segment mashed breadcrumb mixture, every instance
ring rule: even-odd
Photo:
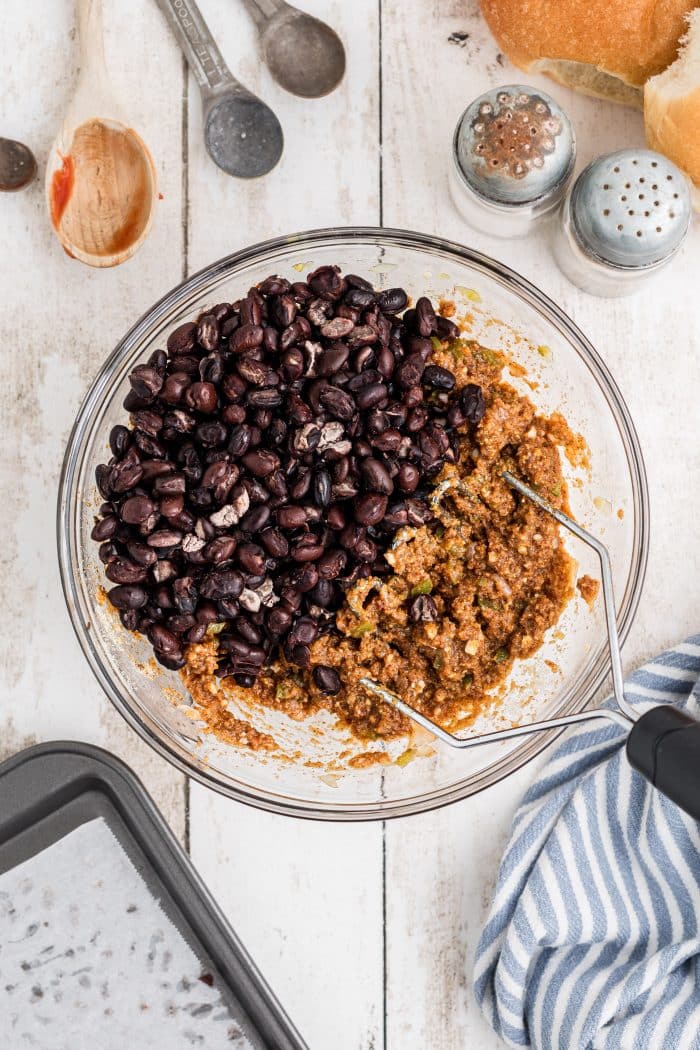
[[[514,661],[534,654],[574,593],[574,563],[565,551],[558,525],[547,514],[512,491],[500,476],[505,469],[522,478],[557,507],[566,508],[566,487],[561,469],[560,448],[579,463],[585,455],[584,439],[572,434],[561,415],[539,416],[532,403],[501,378],[506,357],[465,339],[437,345],[433,360],[455,374],[458,388],[473,383],[481,387],[486,405],[482,420],[470,431],[465,427],[459,463],[446,465],[436,482],[456,477],[465,488],[444,494],[433,520],[424,526],[402,528],[394,548],[386,553],[387,575],[360,580],[347,591],[345,604],[336,615],[336,630],[312,643],[309,671],[287,663],[282,655],[262,671],[253,688],[241,689],[230,679],[218,680],[216,628],[205,643],[191,646],[181,673],[200,717],[224,741],[257,750],[274,750],[276,741],[231,714],[227,702],[232,698],[278,710],[299,721],[325,707],[362,740],[388,739],[408,732],[411,724],[399,711],[368,693],[358,682],[365,675],[397,692],[410,704],[445,727],[466,724],[493,700],[488,694],[506,678]],[[336,669],[343,684],[338,695],[327,695],[318,690],[310,670],[320,663]],[[580,591],[588,601],[593,589],[579,582]]]

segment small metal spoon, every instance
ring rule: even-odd
[[[283,133],[277,117],[266,104],[236,80],[226,65],[195,0],[157,0],[176,37],[199,84],[203,104],[206,148],[213,161],[226,173],[241,178],[254,178],[268,173],[279,161],[283,148]]]
[[[15,140],[0,137],[0,191],[10,192],[20,190],[29,184],[36,175],[37,167],[34,155],[26,145]]]
[[[244,0],[258,28],[264,59],[273,77],[287,91],[306,98],[320,97],[332,92],[343,78],[346,65],[345,49],[337,33],[324,22],[294,7],[282,0]]]

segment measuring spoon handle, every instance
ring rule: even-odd
[[[283,10],[289,9],[289,5],[283,0],[244,0],[244,4],[248,9],[259,30],[267,23]]]
[[[156,0],[175,35],[204,95],[211,96],[225,87],[242,87],[230,72],[195,0]]]

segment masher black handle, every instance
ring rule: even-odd
[[[667,705],[662,705],[654,708],[642,715],[634,725],[627,740],[626,751],[631,765],[640,772],[659,790],[693,818],[700,820],[700,723],[681,710]]]

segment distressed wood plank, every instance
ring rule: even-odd
[[[382,1045],[382,828],[318,825],[248,810],[192,784],[191,805],[191,850],[194,861],[243,937],[245,943],[314,1050],[379,1050]],[[286,145],[280,166],[265,178],[249,183],[233,180],[214,167],[203,147],[200,102],[190,80],[189,181],[189,266],[194,271],[226,253],[273,236],[315,227],[378,222],[378,74],[377,3],[373,0],[344,4],[342,0],[306,2],[300,6],[327,19],[340,33],[348,47],[348,76],[338,91],[323,100],[303,101],[280,90],[260,63],[254,33],[242,6],[223,0],[205,0],[201,6],[234,73],[272,105],[283,126]]]
[[[700,377],[700,305],[690,290],[700,262],[700,242],[693,236],[676,263],[643,292],[625,300],[598,300],[572,287],[558,271],[549,254],[546,228],[521,241],[506,242],[469,229],[450,204],[446,181],[452,133],[460,113],[477,94],[500,83],[537,83],[557,98],[574,120],[579,146],[579,168],[600,152],[642,143],[641,117],[635,112],[577,96],[543,78],[525,76],[500,55],[473,2],[436,0],[409,6],[397,0],[382,0],[384,131],[383,197],[385,223],[450,237],[499,258],[537,283],[568,311],[597,346],[616,377],[638,426],[648,470],[652,507],[652,547],[644,599],[625,652],[626,668],[697,628],[695,596],[682,583],[700,569],[695,524],[700,507],[700,494],[692,482],[699,468],[697,394]],[[470,989],[473,956],[515,805],[537,770],[536,763],[483,794],[442,812],[387,826],[387,1048],[453,1050],[472,1045],[488,1050],[502,1045],[480,1016]]]
[[[0,498],[9,524],[0,551],[6,611],[1,640],[0,749],[5,755],[34,740],[75,737],[103,745],[127,760],[143,778],[177,835],[184,836],[184,779],[142,743],[115,712],[96,683],[73,636],[60,589],[54,533],[56,491],[65,444],[80,401],[106,355],[141,313],[181,276],[181,235],[180,151],[182,68],[180,58],[154,5],[129,0],[105,9],[106,55],[118,98],[155,155],[163,197],[150,239],[133,260],[111,271],[93,271],[65,256],[51,230],[44,202],[43,175],[48,151],[73,88],[77,64],[73,3],[68,0],[38,0],[30,5],[11,3],[3,12],[4,42],[13,59],[4,67],[0,114],[2,134],[26,140],[36,153],[41,178],[21,194],[0,194],[0,223],[4,232],[0,249],[0,338],[2,342],[0,397],[5,443],[0,469]],[[148,90],[144,97],[144,69],[150,68]]]

